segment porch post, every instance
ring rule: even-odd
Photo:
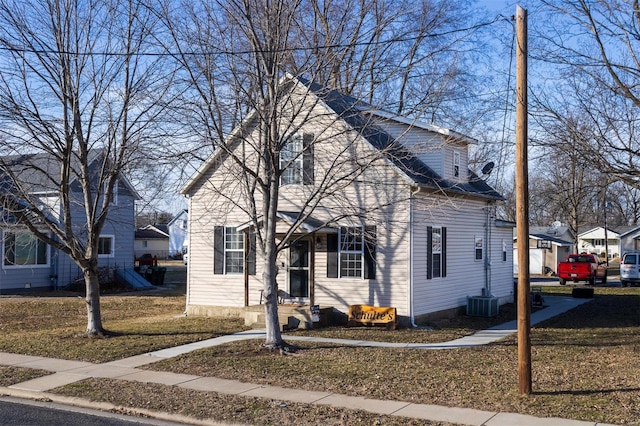
[[[250,240],[248,231],[243,233],[244,243],[244,257],[243,255],[244,261],[243,273],[244,283],[244,306],[247,307],[249,306],[249,258],[248,254],[250,249]]]
[[[310,246],[309,273],[309,299],[310,309],[315,303],[314,291],[315,273],[314,274],[315,267],[315,262],[316,244],[321,244],[321,241],[318,235],[314,233],[312,238],[310,242]]]

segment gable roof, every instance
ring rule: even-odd
[[[387,120],[395,120],[391,113],[383,113],[372,106],[355,98],[332,89],[327,89],[302,77],[296,78],[289,76],[290,80],[304,87],[321,101],[325,107],[332,111],[358,133],[375,149],[381,152],[384,158],[395,166],[395,168],[415,186],[447,193],[470,195],[493,200],[501,200],[505,198],[473,172],[468,169],[468,180],[464,182],[457,182],[445,179],[440,176],[399,141],[395,139],[380,126],[372,116],[383,117]],[[183,188],[180,192],[186,194],[213,163],[220,150],[216,150]],[[460,138],[467,138],[462,135],[434,126],[427,129],[435,132]],[[239,127],[246,125],[252,120],[252,114]],[[232,135],[236,135],[241,133],[240,129],[235,129]],[[399,121],[396,116],[395,121],[407,123],[407,118]]]
[[[146,240],[159,239],[168,239],[169,237],[168,233],[164,232],[156,226],[152,225],[147,225],[147,226],[135,230],[135,239],[142,239]]]
[[[12,156],[5,156],[0,159],[0,173],[3,177],[3,190],[7,189],[7,185],[12,185],[11,180],[7,174],[7,170],[15,176],[28,192],[35,194],[57,192],[57,184],[59,183],[51,178],[60,176],[61,170],[61,162],[49,153],[35,153]],[[89,167],[93,167],[100,160],[103,154],[103,150],[90,150],[88,159]],[[119,179],[125,186],[135,199],[139,200],[141,197],[127,178],[120,173]],[[74,160],[71,168],[78,171],[79,165],[79,161]],[[71,180],[70,184],[75,183],[75,177]]]
[[[529,237],[538,240],[550,241],[552,243],[556,245],[563,246],[572,246],[574,242],[564,240],[560,238],[552,237],[546,234],[530,234]]]
[[[167,226],[168,228],[172,226],[175,222],[179,220],[184,220],[181,218],[185,215],[187,215],[187,220],[188,218],[188,210],[186,209],[184,209],[179,213],[172,219],[168,222]]]
[[[629,237],[631,235],[635,233],[639,233],[640,231],[640,226],[632,226],[627,230],[625,231],[620,233],[619,237],[622,239],[623,238]]]

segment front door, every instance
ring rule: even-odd
[[[309,267],[310,241],[305,239],[306,240],[299,240],[292,243],[289,249],[289,294],[291,298],[309,298]]]

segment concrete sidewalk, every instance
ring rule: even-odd
[[[593,426],[602,424],[557,418],[542,418],[511,413],[506,413],[387,400],[380,400],[316,391],[308,391],[248,383],[232,380],[138,369],[138,367],[195,350],[234,341],[264,337],[264,331],[251,330],[244,332],[180,346],[101,364],[4,353],[0,352],[0,365],[41,369],[52,372],[53,374],[13,385],[7,388],[0,388],[0,394],[31,398],[48,398],[55,402],[69,403],[70,398],[48,393],[51,389],[93,377],[161,384],[194,390],[273,399],[276,394],[279,401],[326,405],[342,408],[361,410],[373,413],[468,425],[507,426],[515,425],[534,426]],[[335,342],[342,344],[377,347],[399,347],[423,350],[430,349],[453,349],[488,344],[516,332],[514,322],[489,329],[461,339],[437,344],[401,344],[335,339],[320,339],[298,336],[286,336],[286,340],[305,340]],[[532,315],[532,325],[569,310],[590,300],[567,297],[550,297],[546,302],[549,306]],[[194,420],[163,414],[157,414],[164,419],[189,422]],[[85,403],[74,398],[73,404]],[[94,402],[84,401],[91,406],[95,406]]]

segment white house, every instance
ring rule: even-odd
[[[277,235],[291,244],[278,254],[279,286],[291,299],[306,305],[317,305],[345,313],[352,304],[396,307],[399,317],[409,323],[417,323],[435,313],[454,312],[467,305],[468,297],[484,295],[501,304],[513,300],[512,232],[514,224],[496,219],[494,205],[503,197],[468,168],[468,147],[474,140],[456,132],[375,109],[365,103],[300,79],[288,77],[289,103],[304,112],[296,116],[296,126],[286,127],[288,118],[282,116],[282,128],[292,133],[280,135],[286,143],[281,152],[280,164],[288,164],[280,181]],[[244,308],[261,303],[261,253],[255,251],[255,227],[261,224],[260,214],[252,212],[242,201],[247,188],[236,178],[240,169],[224,150],[217,150],[181,190],[189,202],[189,255],[187,297],[187,314],[243,313]],[[258,161],[256,122],[249,117],[231,135],[226,145],[243,150],[247,162]],[[313,198],[316,189],[334,183],[336,189],[323,198]],[[357,173],[358,179],[347,180],[351,173]]]
[[[578,251],[597,254],[603,256],[608,247],[608,258],[611,259],[620,255],[620,234],[612,229],[606,229],[600,226],[592,228],[578,234]]]
[[[188,246],[188,210],[184,209],[167,224],[169,236],[169,252],[170,256],[181,256],[186,253],[186,250]]]
[[[135,233],[134,250],[135,257],[137,258],[145,254],[151,254],[151,255],[161,259],[166,259],[170,253],[169,248],[169,242],[170,238],[167,225],[155,224],[136,229]]]

